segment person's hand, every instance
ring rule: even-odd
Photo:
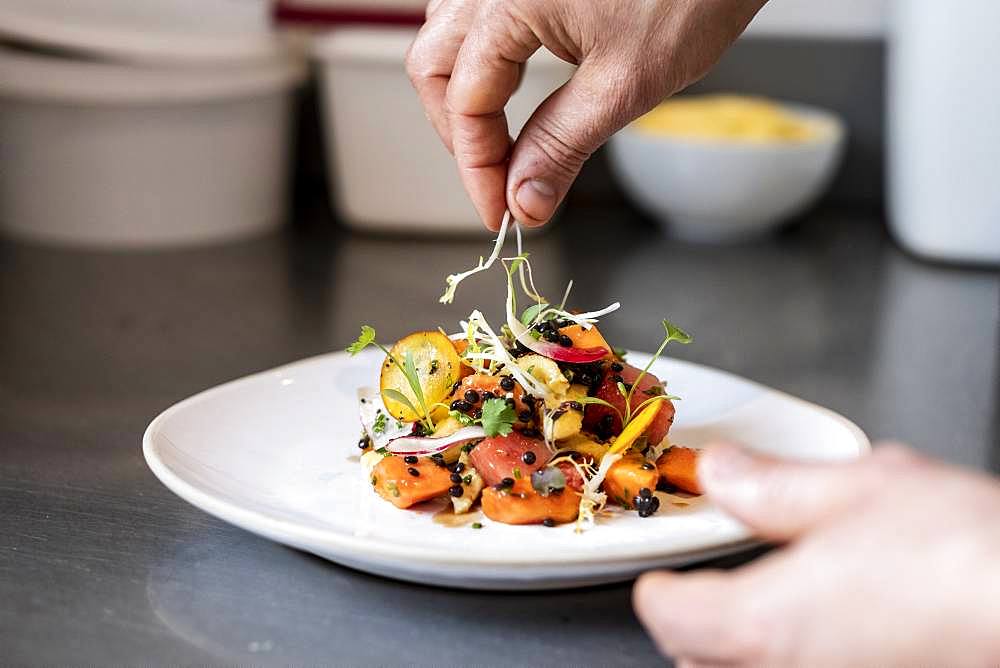
[[[986,476],[962,471],[925,459],[898,445],[879,447],[872,456],[853,463],[819,465],[784,463],[750,455],[730,445],[707,450],[698,472],[711,499],[767,539],[788,544],[741,569],[730,572],[650,573],[639,579],[634,592],[635,609],[661,650],[677,658],[680,666],[777,666],[1000,665],[1000,483]]]
[[[531,227],[548,221],[587,158],[616,131],[670,95],[701,77],[745,28],[766,0],[429,0],[427,20],[409,51],[406,68],[434,127],[456,159],[464,186],[488,228],[496,230],[507,207],[518,221]],[[510,141],[504,107],[518,84],[524,62],[541,46],[579,67],[570,81],[554,93],[536,110],[514,143]]]

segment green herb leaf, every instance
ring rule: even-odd
[[[457,411],[451,410],[448,415],[453,418],[463,425],[468,426],[474,424],[475,420],[468,415]]]
[[[595,397],[580,397],[573,400],[583,405],[594,404],[603,406],[613,410],[622,418],[621,414],[617,407],[606,401]]]
[[[557,467],[547,467],[532,473],[531,478],[532,487],[541,495],[546,496],[550,493],[564,489],[566,485],[565,474]]]
[[[517,480],[521,479],[522,475],[521,471],[519,467],[515,467],[513,470],[513,477]]]
[[[413,413],[420,414],[420,412],[413,404],[409,398],[400,391],[391,388],[387,388],[382,391],[385,396],[403,404],[410,409]]]
[[[376,334],[375,329],[368,325],[362,325],[360,335],[357,340],[348,346],[346,350],[353,356],[362,350],[375,342]]]
[[[664,395],[664,388],[660,385],[654,385],[642,391],[643,394],[650,397],[659,396]]]
[[[525,309],[521,316],[520,320],[526,327],[530,327],[537,318],[540,313],[549,306],[548,304],[543,302],[534,304]]]
[[[470,526],[474,529],[481,529],[483,528],[483,524],[479,522],[475,522]]]
[[[626,349],[618,347],[613,347],[613,351],[616,357],[622,360],[625,360],[628,351]]]
[[[420,380],[411,351],[406,351],[403,367],[404,374],[418,402],[423,410],[419,414],[426,415],[426,409],[422,389],[420,385]]]
[[[373,425],[372,430],[373,434],[382,434],[386,431],[387,423],[386,413],[380,412],[377,416]]]
[[[667,336],[665,343],[672,341],[675,341],[682,344],[690,344],[693,340],[692,336],[666,319],[663,319],[662,324],[666,332]]]
[[[485,431],[487,436],[508,435],[512,432],[512,426],[517,418],[515,411],[504,399],[493,398],[484,402],[482,406],[482,417],[480,421]]]

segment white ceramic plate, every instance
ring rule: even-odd
[[[569,525],[554,528],[509,526],[482,519],[483,528],[443,526],[433,520],[442,505],[430,504],[420,510],[399,510],[375,496],[358,461],[355,388],[373,383],[381,359],[375,354],[332,353],[244,378],[198,394],[169,408],[149,425],[143,439],[144,456],[152,471],[167,487],[198,508],[247,530],[360,570],[419,583],[478,589],[536,589],[570,587],[628,579],[649,568],[681,565],[744,548],[752,539],[744,528],[700,498],[682,507],[666,499],[658,515],[642,520],[633,512],[620,511],[580,535]],[[661,360],[652,369],[680,397],[671,442],[698,447],[715,438],[736,439],[754,448],[781,456],[828,460],[855,458],[869,450],[869,441],[857,426],[831,411],[724,372],[681,361]],[[649,357],[633,352],[629,360],[642,365]]]

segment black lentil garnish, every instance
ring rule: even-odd
[[[367,403],[365,397],[361,397],[363,398],[360,398],[360,403],[365,404],[363,403]]]
[[[451,482],[458,484],[462,483],[462,477],[458,472],[450,474],[450,478]]]
[[[502,479],[500,484],[505,487],[512,487],[514,484],[514,479],[510,477],[506,477]]]
[[[555,521],[551,518],[547,518],[543,519],[542,524],[546,527],[551,528],[556,526],[556,525]]]
[[[463,399],[458,399],[453,401],[450,405],[450,409],[458,412],[463,413],[467,412],[471,409],[471,405]]]
[[[419,477],[421,475],[420,474],[419,470],[414,467],[408,467],[408,472],[411,476],[415,477]]]
[[[614,372],[618,373],[622,371],[623,371],[624,367],[623,365],[617,362],[612,362],[610,366],[611,370]]]
[[[408,464],[416,464],[418,461],[418,457],[413,455],[408,455],[404,457],[404,462]]]
[[[473,389],[468,389],[464,394],[464,400],[470,404],[475,404],[479,402],[480,398],[479,393]]]
[[[472,417],[477,420],[482,418],[482,409],[476,408],[472,413]]]
[[[636,496],[632,499],[632,503],[640,518],[645,518],[649,517],[656,513],[660,506],[660,502],[658,498],[654,496],[649,488],[642,488]]]
[[[521,399],[522,402],[529,407],[533,407],[537,400],[534,396],[529,394],[525,394]]]
[[[568,335],[562,334],[558,338],[558,344],[563,347],[572,347],[573,343],[572,339]]]
[[[422,422],[416,422],[413,428],[413,436],[423,436],[427,435],[427,431]]]
[[[532,412],[529,410],[524,410],[518,413],[518,419],[522,422],[530,422],[532,419]]]
[[[642,464],[640,468],[644,470],[652,470],[656,467],[654,465],[648,462],[646,462]]]
[[[484,391],[482,394],[482,399],[484,402],[488,400],[496,398],[495,394],[491,391]]]
[[[512,376],[507,375],[502,377],[499,382],[501,388],[505,391],[509,392],[514,390],[515,386],[515,382]]]
[[[429,374],[432,375],[436,373],[439,368],[439,364],[438,360],[431,360],[429,368]]]
[[[464,494],[464,488],[460,485],[455,485],[449,488],[449,494],[453,497],[462,497]]]
[[[443,454],[439,453],[435,453],[430,457],[433,463],[439,467],[447,467],[447,465],[443,458]]]
[[[453,384],[451,389],[451,393],[453,394],[458,390],[461,385],[461,381],[458,381]]]
[[[546,341],[552,343],[558,343],[560,339],[560,335],[557,331],[549,329],[542,333],[542,338]]]
[[[616,375],[613,375],[612,379],[616,384],[619,383],[624,383],[624,381],[623,377],[619,374],[614,374]]]
[[[521,458],[524,463],[528,465],[533,465],[536,461],[536,454],[530,450],[523,453]]]
[[[465,468],[465,463],[459,462],[452,467],[452,471],[455,473],[460,473],[464,471],[466,467]]]

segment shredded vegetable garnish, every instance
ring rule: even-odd
[[[584,482],[576,528],[576,532],[580,533],[594,525],[597,513],[602,510],[607,502],[607,495],[599,490],[611,467],[624,456],[620,453],[615,454],[609,453],[604,455],[595,474]]]
[[[457,287],[462,281],[471,276],[489,269],[499,257],[504,243],[511,216],[508,210],[503,217],[496,241],[492,252],[488,259],[484,261],[481,256],[477,267],[458,274],[453,274],[446,277],[446,290],[440,299],[440,303],[452,303]]]

